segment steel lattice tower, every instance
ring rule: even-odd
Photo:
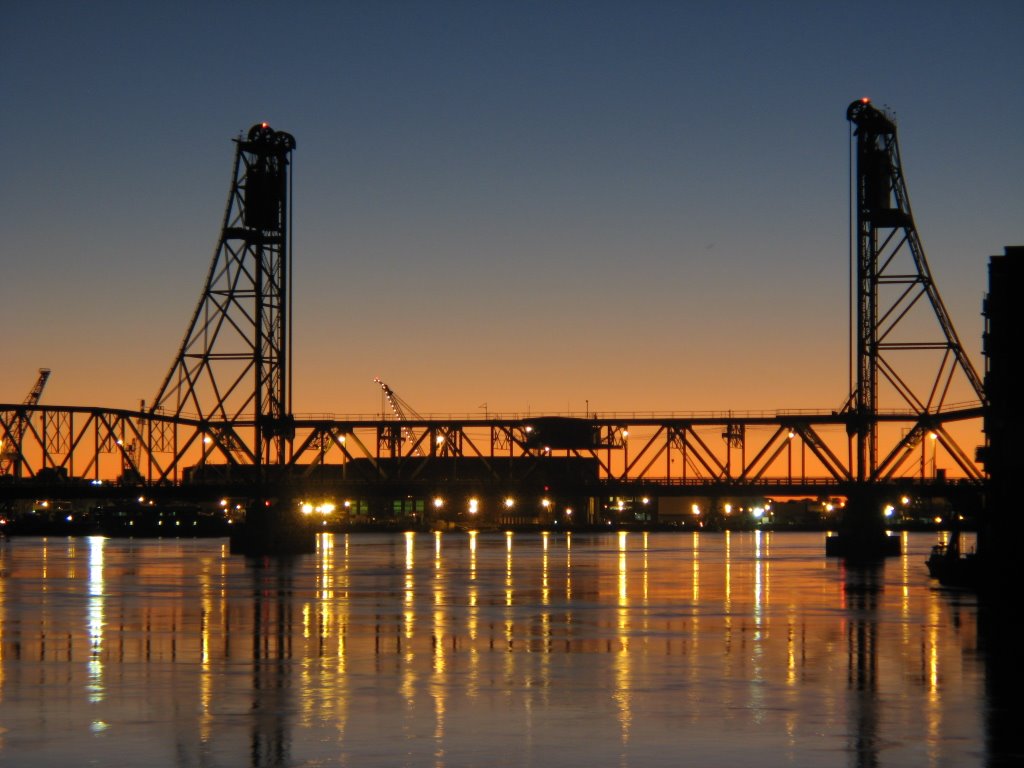
[[[856,151],[856,318],[855,337],[856,383],[847,408],[852,411],[851,433],[856,435],[856,479],[863,482],[879,479],[929,433],[964,466],[971,463],[940,424],[930,418],[944,409],[956,378],[965,379],[979,405],[985,402],[983,383],[966,355],[933,280],[913,218],[901,164],[896,125],[889,115],[873,106],[867,98],[852,102],[846,116],[855,127]],[[917,422],[889,455],[878,461],[878,421],[882,389],[897,403],[886,406],[917,414]],[[918,359],[908,366],[906,353],[930,352],[935,369]],[[922,369],[934,371],[930,379],[914,378]]]
[[[252,126],[246,137],[236,139],[233,178],[220,236],[203,292],[177,356],[153,403],[150,411],[180,415],[192,413],[211,423],[209,439],[226,455],[243,454],[253,463],[283,463],[293,433],[291,411],[289,274],[291,257],[290,238],[291,153],[295,146],[294,138],[263,123]],[[238,440],[235,428],[250,426],[255,430],[252,449]]]

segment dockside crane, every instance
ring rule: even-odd
[[[16,413],[10,423],[7,439],[0,439],[0,475],[12,474],[18,476],[20,469],[22,442],[28,421],[28,414],[23,410]],[[32,407],[38,404],[51,372],[50,368],[40,368],[34,385],[23,402],[23,406]]]
[[[381,387],[384,397],[398,422],[406,422],[412,420],[422,421],[423,417],[419,414],[405,401],[396,394],[393,389],[378,376],[372,380]],[[401,440],[412,440],[412,434],[408,427],[404,425],[400,427]],[[417,453],[422,455],[422,451],[417,448]]]
[[[422,418],[410,405],[396,394],[393,389],[378,376],[373,379],[381,388],[390,408],[395,416],[400,421],[407,421],[410,417],[415,420],[422,420]]]

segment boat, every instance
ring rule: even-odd
[[[948,543],[940,543],[933,546],[925,564],[931,577],[937,579],[942,586],[977,588],[980,578],[980,568],[976,552],[961,553],[959,532],[955,532]]]

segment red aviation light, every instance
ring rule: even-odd
[[[862,104],[869,104],[871,100],[870,99],[869,97],[862,97],[860,100]]]

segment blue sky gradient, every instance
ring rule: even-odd
[[[180,342],[213,253],[229,186],[234,136],[262,119],[295,136],[295,407],[298,412],[371,413],[380,409],[378,374],[422,413],[580,411],[835,408],[847,394],[848,102],[866,94],[896,114],[914,215],[939,289],[978,368],[987,257],[1023,240],[1024,3],[897,2],[867,7],[846,3],[495,2],[115,3],[6,3],[0,33],[0,133],[8,156],[0,182],[3,350],[0,401],[21,401],[41,365],[54,370],[45,398],[52,403],[132,407],[153,396]]]

